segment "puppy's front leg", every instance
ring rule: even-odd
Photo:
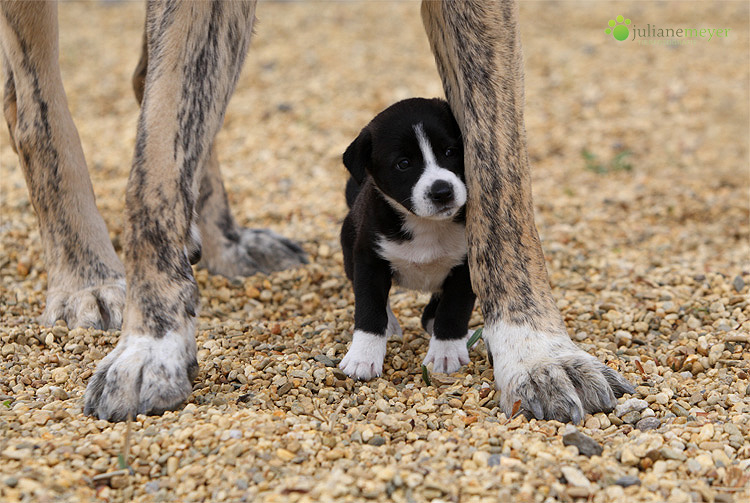
[[[585,413],[612,410],[616,397],[635,390],[618,373],[572,344],[550,291],[545,263],[534,221],[524,122],[523,71],[516,2],[509,0],[464,0],[460,2],[423,1],[422,15],[448,100],[461,127],[464,140],[466,176],[468,188],[467,229],[472,280],[485,317],[484,339],[493,358],[496,383],[501,391],[501,405],[508,414],[519,399],[524,413],[540,418],[579,422]]]
[[[426,329],[431,326],[431,337],[427,354],[424,360],[423,364],[433,363],[433,368],[436,372],[451,373],[459,370],[462,365],[468,364],[470,360],[466,344],[469,336],[468,331],[468,326],[475,301],[475,296],[472,290],[468,264],[467,262],[454,268],[444,282],[442,291],[437,298],[437,304],[434,308],[434,319],[430,319],[426,315],[423,323]]]
[[[121,340],[115,349],[101,361],[86,390],[84,413],[108,420],[123,420],[138,414],[155,414],[178,407],[190,394],[197,369],[194,319],[198,308],[198,292],[188,257],[191,240],[191,225],[200,177],[200,168],[210,153],[210,146],[220,126],[248,47],[254,16],[255,2],[150,2],[147,8],[148,69],[137,134],[135,153],[126,195],[127,212],[125,245],[127,293]]]
[[[376,259],[366,261],[361,259],[354,263],[354,275],[353,279],[355,298],[355,328],[350,348],[340,364],[340,368],[353,379],[368,380],[381,375],[386,349],[388,335],[387,330],[389,325],[388,304],[388,295],[391,283],[391,273],[388,264],[382,260]]]

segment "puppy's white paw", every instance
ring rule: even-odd
[[[433,336],[430,340],[427,354],[423,362],[426,365],[433,362],[433,371],[440,373],[452,373],[457,371],[464,365],[468,364],[470,360],[466,345],[469,335],[468,333],[467,336],[461,339],[441,340],[437,339]]]
[[[109,421],[122,421],[140,414],[160,414],[167,410],[173,410],[188,398],[192,390],[192,382],[198,371],[194,333],[194,322],[190,321],[184,333],[170,332],[159,338],[149,335],[123,335],[115,349],[100,362],[86,389],[84,413]]]
[[[500,322],[493,325],[484,326],[483,336],[488,352],[492,355],[496,385],[501,391],[500,405],[506,414],[511,414],[514,403],[520,400],[520,410],[529,417],[579,423],[586,413],[610,412],[616,404],[615,398],[635,391],[632,385],[615,371],[576,346],[566,334],[551,334],[536,331],[529,327]]]
[[[369,333],[364,331],[356,330],[353,335],[352,343],[347,353],[340,363],[339,366],[347,375],[355,379],[364,380],[368,380],[381,375],[386,349],[387,337],[383,335]]]

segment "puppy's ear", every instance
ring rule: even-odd
[[[358,184],[362,184],[366,175],[367,170],[370,166],[372,147],[372,142],[371,133],[367,127],[361,131],[359,135],[348,147],[343,155],[343,162],[347,169]]]

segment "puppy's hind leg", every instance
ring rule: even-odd
[[[47,303],[39,322],[49,325],[63,319],[70,327],[78,326],[115,329],[120,327],[125,296],[124,269],[113,248],[104,222],[96,207],[94,195],[77,131],[68,109],[58,62],[57,6],[50,2],[1,2],[0,7],[0,52],[3,57],[5,78],[4,113],[9,128],[12,146],[17,153],[26,179],[31,201],[38,218],[47,269]]]
[[[194,319],[198,308],[198,292],[189,261],[189,249],[192,244],[191,229],[202,166],[209,155],[212,142],[220,126],[248,47],[255,10],[255,2],[152,2],[147,5],[148,47],[148,68],[136,140],[135,154],[128,184],[126,200],[127,213],[124,245],[128,291],[121,339],[115,349],[100,362],[86,390],[84,413],[108,420],[123,420],[138,414],[154,414],[176,408],[189,396],[197,369]]]
[[[546,267],[534,221],[523,112],[523,74],[517,6],[513,0],[463,0],[459,2],[423,1],[422,16],[448,100],[461,127],[464,138],[466,176],[468,189],[467,228],[472,281],[485,317],[484,339],[492,356],[496,383],[501,390],[501,405],[508,414],[518,399],[525,413],[540,418],[579,422],[585,413],[612,410],[616,397],[635,389],[613,370],[575,346],[568,336],[548,283]]]
[[[206,269],[213,274],[220,274],[228,277],[252,275],[257,272],[269,273],[275,271],[294,267],[307,263],[306,254],[298,244],[269,230],[245,228],[238,225],[231,212],[220,169],[217,152],[212,144],[201,173],[198,198],[195,207],[195,223],[201,239],[193,240],[190,247],[194,257],[199,258],[198,266]],[[148,53],[144,33],[142,54],[133,76],[133,86],[137,102],[142,102],[148,67]]]

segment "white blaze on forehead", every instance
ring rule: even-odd
[[[430,167],[438,168],[435,156],[426,134],[422,122],[414,126],[415,131],[420,149],[423,156],[424,162],[426,169]]]
[[[424,217],[452,218],[455,214],[466,202],[467,193],[465,185],[455,173],[439,166],[434,152],[425,132],[423,124],[419,123],[413,126],[424,162],[424,170],[412,191],[412,200],[415,214]],[[453,190],[454,200],[453,211],[446,212],[446,207],[436,207],[430,196],[431,187],[437,180],[442,180],[450,184]]]

